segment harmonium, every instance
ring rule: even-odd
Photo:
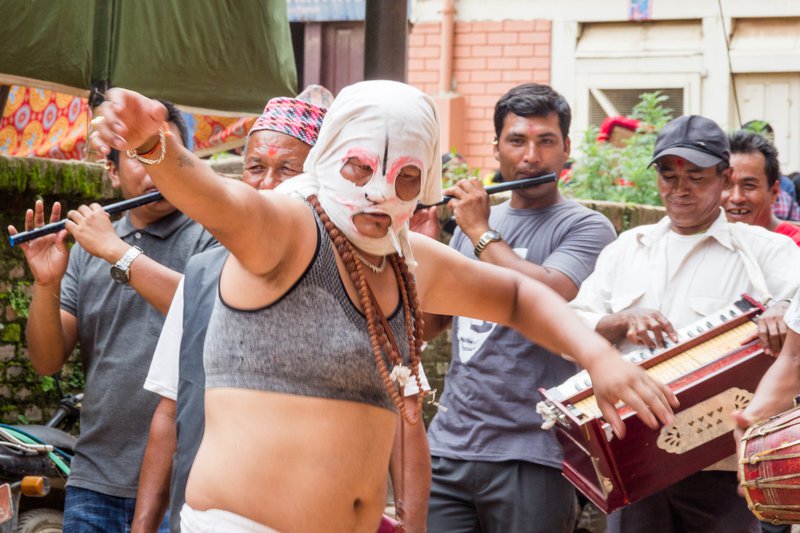
[[[544,428],[555,426],[564,454],[563,475],[606,514],[650,495],[735,453],[735,443],[731,433],[734,428],[731,412],[746,407],[764,373],[772,362],[756,338],[757,326],[754,320],[765,310],[758,302],[744,294],[741,299],[703,319],[679,330],[677,343],[667,342],[665,347],[657,350],[644,349],[623,355],[627,360],[644,368],[653,377],[667,384],[680,400],[680,406],[675,412],[675,423],[655,430],[648,427],[623,403],[618,404],[617,409],[626,425],[626,436],[622,439],[617,438],[599,410],[588,373],[584,370],[553,389],[539,389],[545,399],[536,406],[545,421]]]

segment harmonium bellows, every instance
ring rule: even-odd
[[[666,347],[656,350],[645,349],[623,355],[627,360],[644,368],[652,376],[669,385],[680,401],[680,406],[675,412],[675,424],[651,430],[623,403],[616,406],[626,425],[626,436],[622,439],[617,438],[599,410],[588,373],[581,371],[557,387],[539,390],[545,399],[536,406],[545,421],[544,428],[556,426],[558,439],[564,451],[563,474],[588,498],[607,513],[660,491],[674,483],[735,453],[735,444],[731,435],[734,425],[730,412],[746,407],[760,379],[772,361],[755,337],[757,330],[755,319],[765,308],[745,294],[740,300],[678,331],[679,343],[667,342]]]

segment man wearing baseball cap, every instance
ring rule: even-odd
[[[728,222],[719,200],[731,176],[729,138],[715,122],[702,116],[683,116],[669,122],[657,136],[652,162],[657,172],[657,186],[667,214],[660,222],[627,230],[601,252],[594,273],[586,279],[572,305],[589,324],[624,352],[645,346],[655,348],[680,341],[676,331],[727,306],[746,293],[768,304],[790,299],[799,285],[796,273],[800,267],[800,250],[789,238],[756,226]],[[759,524],[738,495],[734,456],[610,515],[608,532],[671,531],[758,532]],[[786,305],[773,306],[762,315],[758,333],[767,350],[777,356],[787,329],[781,317]],[[733,421],[723,429],[721,435],[733,429]]]

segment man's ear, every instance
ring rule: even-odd
[[[499,162],[499,151],[498,144],[499,146],[499,141],[497,137],[496,136],[492,142],[493,156],[495,160]]]
[[[733,168],[729,166],[729,167],[725,169],[722,173],[723,181],[723,186],[727,188],[730,184],[731,179],[733,170]]]
[[[106,158],[105,161],[105,167],[112,185],[112,187],[116,189],[120,187],[120,181],[119,174],[118,170],[116,166],[110,159]]]
[[[780,191],[780,181],[778,178],[769,189],[769,193],[771,201],[770,203],[773,204],[775,203],[779,195]]]

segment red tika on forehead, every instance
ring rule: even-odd
[[[267,104],[262,114],[255,122],[248,135],[256,131],[267,130],[285,134],[296,138],[313,147],[316,143],[323,120],[326,113],[326,109],[297,99],[282,97],[271,99]]]

